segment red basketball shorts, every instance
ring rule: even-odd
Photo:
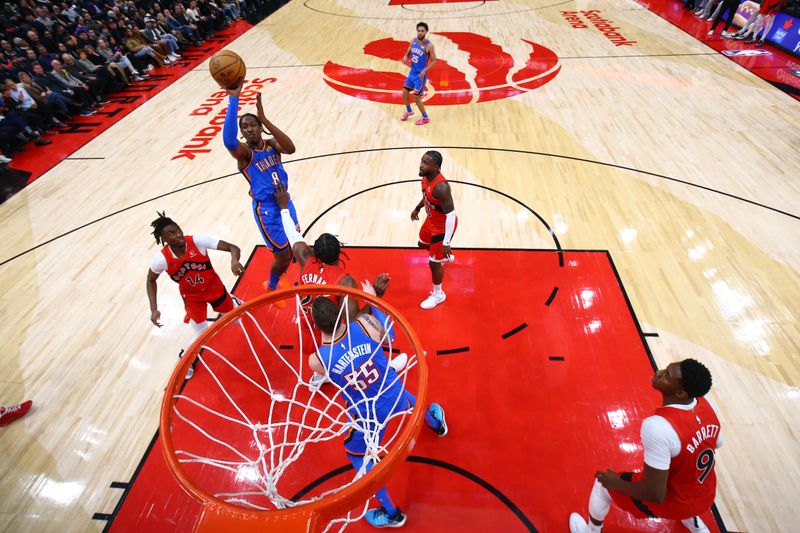
[[[444,225],[435,225],[431,222],[431,218],[427,216],[419,232],[419,242],[425,245],[430,249],[430,261],[435,262],[442,262],[445,258],[442,248],[445,233]],[[456,216],[456,220],[453,234],[454,236],[458,226],[458,220]]]

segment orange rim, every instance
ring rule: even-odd
[[[164,394],[160,417],[160,429],[163,454],[169,471],[181,487],[203,507],[194,531],[223,531],[235,526],[239,527],[272,525],[281,531],[318,531],[331,520],[344,515],[360,503],[365,501],[382,486],[393,471],[405,460],[414,444],[424,419],[427,396],[428,371],[421,343],[416,333],[405,318],[391,305],[358,289],[340,286],[301,285],[273,291],[246,302],[222,317],[198,337],[192,344],[173,372]],[[171,427],[174,398],[179,393],[187,371],[198,355],[199,349],[229,324],[239,318],[250,309],[261,307],[274,301],[283,300],[299,292],[314,295],[340,294],[358,298],[380,308],[394,318],[396,331],[402,330],[411,343],[418,362],[417,408],[412,412],[410,420],[403,427],[392,450],[363,477],[337,492],[315,501],[295,507],[277,510],[254,510],[224,502],[201,488],[188,476],[177,458],[172,438]]]

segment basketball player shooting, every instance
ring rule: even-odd
[[[662,406],[642,422],[641,435],[644,453],[643,472],[617,474],[613,470],[597,471],[589,502],[589,524],[577,512],[570,515],[569,524],[571,533],[599,533],[612,503],[638,518],[661,518],[678,520],[693,533],[708,533],[709,529],[698,516],[710,509],[716,494],[715,452],[722,444],[722,436],[716,408],[704,397],[711,388],[712,378],[709,369],[694,359],[687,359],[677,363],[672,363],[652,376],[652,386],[662,394]]]
[[[264,114],[261,93],[257,94],[257,115],[246,113],[239,120],[237,129],[237,117],[241,87],[234,89],[225,89],[230,96],[223,129],[223,143],[230,153],[237,161],[238,168],[249,183],[253,214],[259,230],[266,245],[273,252],[273,261],[266,286],[267,290],[275,290],[282,276],[288,268],[292,257],[289,242],[283,229],[279,209],[274,197],[275,186],[280,182],[288,189],[288,176],[282,164],[281,155],[295,153],[295,146],[287,135],[268,120]],[[288,208],[291,218],[299,231],[298,220],[294,205],[289,201]],[[246,142],[238,141],[237,134],[240,130]],[[262,134],[266,132],[273,136],[265,139]]]
[[[427,217],[419,233],[418,247],[430,250],[429,265],[431,271],[433,288],[428,298],[421,302],[420,307],[424,309],[431,309],[445,301],[446,296],[442,289],[444,274],[444,263],[451,262],[456,258],[451,254],[450,244],[458,223],[453,200],[449,184],[440,171],[443,160],[442,155],[436,151],[428,151],[423,155],[419,169],[419,174],[422,178],[422,199],[411,213],[411,221],[419,221],[419,213],[424,205]]]
[[[322,332],[322,344],[319,351],[309,355],[308,362],[315,372],[326,375],[343,391],[342,396],[347,403],[350,415],[357,423],[356,427],[380,427],[380,439],[384,434],[386,422],[394,415],[412,408],[416,401],[415,397],[404,388],[402,381],[385,356],[381,347],[382,340],[393,332],[385,332],[383,324],[389,324],[388,317],[371,305],[368,313],[361,314],[348,324],[340,319],[340,307],[327,297],[317,297],[312,304],[312,318],[314,323]],[[380,508],[367,510],[365,520],[374,527],[400,527],[406,523],[406,515],[392,503],[386,487],[382,487],[375,495],[380,503]],[[367,447],[367,435],[353,428],[344,441],[346,455],[355,469],[369,471],[373,465],[372,461],[366,459]],[[430,403],[425,416],[426,425],[442,438],[448,433],[444,410],[437,403]],[[364,284],[364,290],[374,295],[376,291],[368,284]]]

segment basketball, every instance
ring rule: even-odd
[[[246,75],[246,65],[240,56],[234,52],[227,50],[222,50],[212,56],[209,63],[209,71],[216,82],[221,86],[228,89],[234,89],[240,86]]]

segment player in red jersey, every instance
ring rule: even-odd
[[[569,524],[572,533],[599,532],[612,503],[638,518],[662,518],[680,520],[692,533],[708,533],[708,528],[698,516],[712,507],[716,491],[715,452],[722,444],[719,418],[715,407],[704,397],[711,388],[712,380],[709,370],[695,359],[687,359],[677,363],[672,363],[652,377],[652,386],[662,394],[663,402],[653,415],[642,421],[641,435],[644,452],[643,472],[617,474],[611,470],[597,471],[589,502],[589,524],[577,513],[571,513]]]
[[[215,238],[200,236],[193,237],[184,235],[180,227],[163,213],[158,213],[159,217],[151,223],[157,244],[164,244],[162,250],[154,256],[147,277],[147,293],[150,305],[152,323],[161,328],[160,313],[157,304],[157,277],[166,270],[172,280],[178,283],[180,293],[185,305],[186,313],[184,321],[190,324],[197,336],[207,328],[207,305],[211,305],[215,311],[223,313],[230,311],[235,307],[235,303],[215,271],[207,254],[208,248],[226,251],[231,254],[231,269],[234,275],[239,276],[245,271],[240,262],[240,250],[237,246]]]
[[[323,233],[316,239],[313,248],[306,243],[297,229],[288,208],[290,197],[284,183],[275,184],[275,198],[280,209],[282,224],[289,241],[291,251],[299,266],[299,270],[295,284],[339,285],[354,288],[358,287],[355,278],[347,272],[341,258],[341,244],[337,237],[329,233]],[[388,287],[390,279],[388,273],[381,273],[370,286],[373,287],[378,297],[382,297]],[[353,299],[348,299],[348,311],[351,322],[360,311],[357,302]],[[401,354],[392,359],[393,368],[398,371],[404,367],[407,355]],[[304,312],[310,313],[312,301],[311,297],[307,297],[301,301]],[[324,376],[316,374],[311,381],[312,385],[317,385],[324,381]],[[321,342],[321,333],[311,322],[318,346]],[[307,328],[302,328],[303,333],[307,333]],[[311,347],[313,340],[307,339]]]
[[[419,175],[422,179],[421,185],[423,198],[411,213],[411,221],[419,221],[419,213],[424,205],[427,217],[420,231],[418,246],[430,250],[429,261],[432,277],[433,288],[428,298],[421,302],[420,307],[424,309],[430,309],[445,301],[446,296],[442,289],[444,274],[444,264],[455,259],[450,250],[450,244],[458,223],[449,184],[440,171],[443,160],[442,155],[436,151],[428,151],[423,155],[419,169]]]

